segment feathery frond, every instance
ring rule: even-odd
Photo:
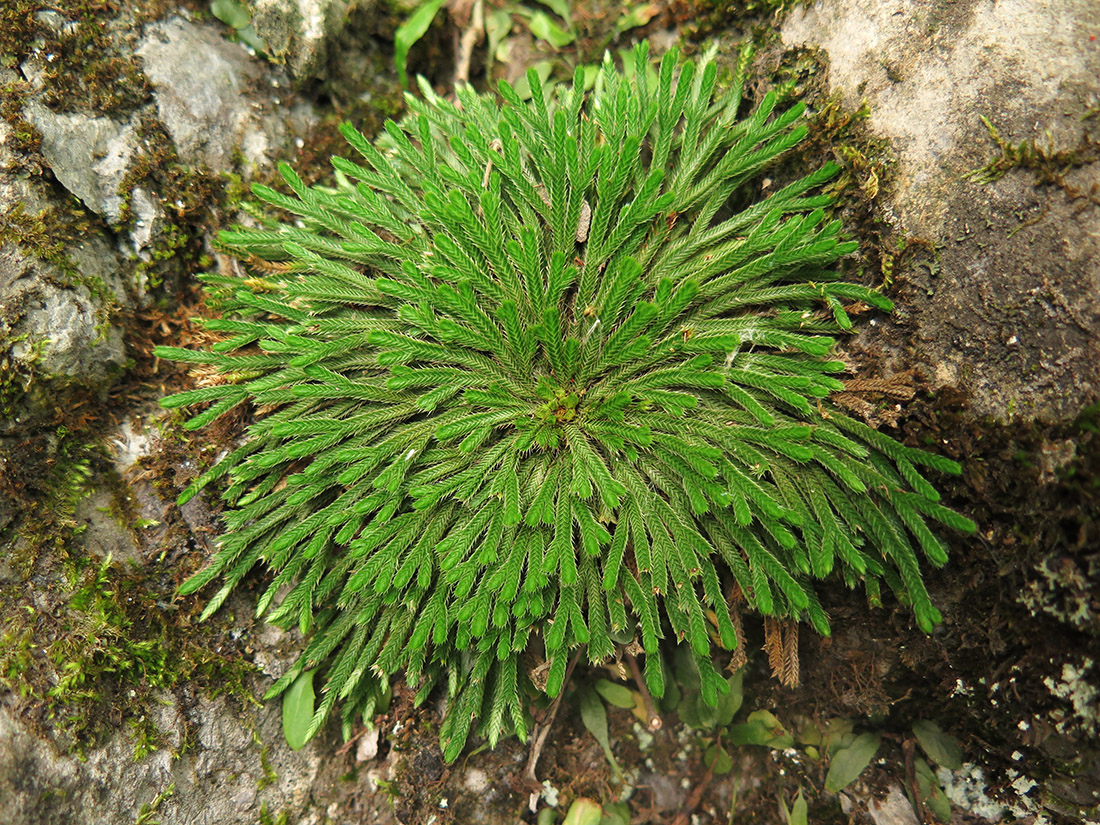
[[[606,62],[593,92],[543,87],[532,72],[530,103],[502,83],[503,104],[460,88],[460,107],[425,91],[374,143],[344,126],[357,160],[334,159],[340,185],[307,187],[289,167],[280,168],[290,194],[256,186],[254,195],[287,217],[222,234],[221,243],[244,261],[269,262],[252,277],[206,279],[225,317],[208,325],[227,337],[206,352],[162,347],[160,356],[215,368],[226,382],[165,399],[166,408],[210,404],[187,425],[198,428],[244,403],[261,410],[242,445],[185,491],[183,500],[224,476],[229,509],[219,552],[182,592],[222,580],[208,614],[257,563],[275,574],[258,610],[312,634],[298,662],[272,689],[277,696],[303,670],[322,668],[325,686],[313,729],[340,703],[347,731],[400,671],[427,691],[441,680],[453,696],[441,734],[447,760],[454,760],[473,730],[495,743],[503,734],[526,735],[528,697],[560,691],[570,653],[583,645],[593,663],[613,655],[615,639],[640,637],[651,693],[663,693],[659,641],[666,636],[689,645],[711,702],[725,685],[710,661],[713,647],[735,648],[741,632],[727,595],[736,586],[750,607],[773,619],[829,627],[813,590],[813,580],[838,573],[851,583],[885,578],[927,631],[940,618],[921,581],[920,560],[942,565],[947,556],[929,521],[971,531],[973,523],[945,508],[917,467],[958,473],[955,463],[902,445],[828,404],[844,365],[830,358],[833,332],[851,327],[843,304],[857,300],[887,310],[890,302],[872,290],[838,280],[830,265],[855,249],[823,211],[830,201],[814,191],[838,171],[829,165],[735,212],[733,194],[803,138],[802,106],[779,112],[772,94],[741,119],[741,77],[723,96],[713,62],[696,67],[668,53],[655,80],[640,70],[628,81]],[[546,682],[533,681],[526,665],[542,654],[550,665]],[[649,61],[641,44],[634,65]]]

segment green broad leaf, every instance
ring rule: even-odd
[[[932,811],[940,821],[946,822],[950,821],[952,815],[950,802],[931,767],[924,759],[917,757],[914,761],[914,772],[921,803]]]
[[[237,30],[243,29],[251,23],[251,13],[247,5],[239,0],[212,0],[210,7],[211,14],[220,21]]]
[[[767,727],[758,721],[736,724],[727,730],[727,738],[733,745],[763,745],[771,738],[771,734]]]
[[[237,36],[240,41],[257,53],[265,53],[267,50],[267,45],[263,38],[258,35],[253,26],[250,24],[242,28],[237,30]]]
[[[533,36],[548,43],[555,49],[559,49],[573,42],[577,38],[574,34],[558,25],[544,12],[539,11],[533,13],[528,22],[528,28]]]
[[[934,722],[926,720],[920,720],[913,724],[912,730],[922,748],[931,760],[937,764],[950,770],[960,770],[963,764],[962,750],[957,741],[946,733]]]
[[[643,26],[649,23],[651,19],[660,12],[660,7],[654,3],[647,3],[634,6],[624,11],[616,22],[615,31],[620,34],[631,29]]]
[[[856,737],[851,745],[836,752],[831,760],[824,787],[835,794],[853,782],[871,762],[877,752],[880,740],[878,735],[871,733],[864,733]]]
[[[498,48],[506,36],[512,31],[513,19],[511,12],[503,9],[497,9],[486,15],[485,26],[488,43],[487,52],[488,56],[487,61],[490,67],[494,60],[498,59]]]
[[[529,100],[532,94],[530,86],[526,74],[517,79],[514,85],[514,89],[516,93],[521,100]],[[540,61],[532,66],[541,82],[545,83],[550,76],[553,69],[553,61]]]
[[[586,64],[582,67],[583,77],[583,90],[590,91],[594,88],[599,72],[599,66],[592,64]]]
[[[699,671],[689,645],[681,644],[676,646],[672,665],[674,678],[681,686],[685,694],[699,691],[701,686]]]
[[[569,810],[562,825],[599,825],[603,815],[603,808],[596,802],[586,798],[579,798],[574,801]]]
[[[539,2],[552,10],[560,17],[572,28],[570,3],[569,0],[539,0]]]
[[[282,706],[282,719],[284,736],[290,748],[295,751],[299,750],[307,743],[309,731],[314,715],[315,695],[313,685],[314,671],[306,671],[299,675],[284,694]]]
[[[598,694],[593,689],[585,689],[580,692],[580,708],[582,721],[586,728],[598,742],[617,777],[621,777],[621,770],[611,748],[608,729],[606,710]]]
[[[606,679],[599,679],[594,686],[597,693],[608,703],[617,707],[630,710],[634,708],[636,704],[635,692],[623,685],[612,682]]]
[[[780,800],[781,810],[788,825],[808,825],[808,805],[800,788],[790,808],[787,807],[785,800],[781,796]]]
[[[743,700],[742,682],[743,678],[743,669],[740,669],[726,680],[731,690],[719,697],[718,705],[716,709],[716,725],[721,728],[729,725],[736,714],[742,706]]]
[[[625,802],[606,803],[603,807],[604,816],[600,821],[599,825],[630,825],[631,821],[631,815],[629,805]]]
[[[718,708],[707,703],[700,694],[694,694],[689,702],[694,702],[695,706],[695,717],[697,721],[696,728],[711,729],[718,727]]]
[[[751,745],[762,745],[777,749],[781,748],[792,747],[794,743],[794,737],[787,733],[783,725],[773,714],[766,710],[757,710],[750,714],[745,723],[730,726],[726,729],[729,741],[734,744]]]
[[[806,721],[798,732],[797,741],[800,745],[821,746],[823,741],[823,734],[821,729],[814,721]]]
[[[429,28],[439,10],[447,0],[427,0],[416,8],[406,21],[395,31],[394,40],[395,51],[394,58],[402,88],[408,88],[407,77],[407,58],[409,51],[414,44],[422,38]]]
[[[704,756],[704,763],[708,769],[713,767],[713,774],[719,776],[727,774],[731,771],[733,766],[731,758],[725,748],[712,744],[706,750]]]
[[[680,701],[676,710],[681,722],[690,728],[696,730],[703,728],[707,726],[700,717],[699,710],[699,697],[698,693],[685,693]]]

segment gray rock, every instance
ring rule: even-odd
[[[257,0],[253,4],[252,25],[259,36],[265,41],[269,55],[285,62],[295,78],[308,78],[316,73],[327,54],[329,45],[343,30],[347,22],[349,9],[354,5],[365,5],[354,0]]]
[[[897,157],[894,186],[879,195],[882,217],[894,223],[900,237],[920,238],[938,246],[927,271],[905,272],[896,320],[910,336],[914,352],[902,356],[908,365],[916,360],[935,387],[960,386],[970,393],[973,412],[1007,419],[1018,416],[1065,420],[1100,392],[1100,214],[1088,191],[1100,182],[1100,163],[1065,172],[1065,186],[1037,186],[1033,172],[1017,169],[986,186],[964,177],[999,153],[979,115],[984,115],[1014,144],[1027,140],[1069,151],[1079,145],[1090,128],[1096,141],[1097,121],[1082,119],[1098,102],[1096,77],[1100,74],[1100,50],[1082,47],[1084,32],[1095,31],[1095,0],[1067,0],[1051,5],[1016,0],[913,4],[907,0],[821,0],[793,10],[782,27],[782,44],[820,49],[829,66],[829,85],[851,109],[868,102],[870,130],[889,139]]]
[[[886,796],[880,799],[876,798],[868,800],[868,810],[875,825],[919,825],[919,821],[906,795],[898,785],[891,785]]]
[[[105,486],[94,491],[78,503],[74,514],[76,523],[83,528],[78,537],[79,544],[95,558],[102,559],[109,557],[114,561],[140,563],[141,557],[133,533],[128,527],[119,521],[114,492]]]
[[[82,760],[58,751],[27,728],[12,710],[0,705],[0,820],[7,825],[38,825],[49,822],[70,825],[132,824],[162,796],[155,809],[157,821],[188,824],[251,825],[259,820],[261,805],[274,812],[301,813],[309,801],[309,788],[321,764],[320,751],[313,747],[295,754],[281,741],[278,703],[269,703],[253,717],[223,699],[201,699],[186,713],[172,695],[165,694],[154,721],[168,746],[135,763],[132,744],[123,732]],[[192,731],[195,743],[182,757],[173,755]],[[268,771],[274,771],[279,780],[270,783]],[[269,743],[266,752],[257,740]]]
[[[150,247],[163,229],[164,213],[158,197],[142,187],[135,187],[131,193],[131,213],[133,220],[133,227],[130,236],[135,252],[139,253]]]
[[[97,314],[98,308],[85,287],[59,288],[49,284],[41,284],[35,307],[30,308],[22,323],[16,327],[18,339],[11,349],[16,359],[34,359],[36,367],[48,378],[100,381],[106,378],[110,367],[121,365],[125,357],[121,333],[116,329],[101,330]]]
[[[25,108],[25,116],[42,135],[41,152],[59,182],[94,212],[104,217],[109,223],[116,224],[121,220],[123,201],[121,190],[123,180],[136,155],[137,132],[133,124],[121,123],[107,117],[96,117],[83,113],[58,113],[38,103],[32,103]]]
[[[111,323],[111,303],[125,303],[125,297],[113,273],[118,261],[103,240],[90,238],[82,247],[70,251],[69,259],[84,283],[11,243],[0,248],[0,341],[6,342],[7,357],[15,371],[24,376],[28,392],[13,419],[5,422],[8,427],[16,425],[21,418],[64,403],[66,390],[74,386],[93,391],[105,391],[127,360],[121,329]]]
[[[182,159],[192,164],[205,164],[213,171],[224,171],[232,168],[234,150],[239,147],[251,121],[250,102],[243,90],[258,77],[258,69],[249,56],[241,47],[228,42],[212,29],[200,27],[179,17],[150,25],[136,53],[143,61],[145,73],[153,87],[157,110]]]

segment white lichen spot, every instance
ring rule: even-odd
[[[1035,781],[1025,776],[1022,776],[1012,781],[1012,788],[1022,795],[1029,793],[1037,784]]]
[[[633,726],[633,731],[637,741],[639,750],[645,752],[653,745],[654,738],[651,732],[637,722]]]
[[[544,780],[542,784],[542,796],[547,805],[551,807],[557,807],[559,799],[559,790],[551,784],[549,780]]]
[[[1052,677],[1045,677],[1042,682],[1054,696],[1072,703],[1074,715],[1082,726],[1089,732],[1095,731],[1100,721],[1100,689],[1086,681],[1086,676],[1095,663],[1091,658],[1085,657],[1079,667],[1069,662],[1063,664],[1060,681],[1056,682]]]

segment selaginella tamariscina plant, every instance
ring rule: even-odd
[[[715,62],[681,63],[669,52],[654,71],[624,77],[606,60],[593,90],[543,87],[531,72],[529,101],[501,83],[499,99],[459,87],[454,104],[425,89],[374,143],[347,124],[342,131],[358,159],[333,158],[335,185],[310,187],[284,165],[288,195],[260,185],[252,191],[281,217],[254,210],[260,226],[224,232],[220,244],[242,262],[242,276],[205,275],[208,294],[223,316],[205,324],[224,337],[207,351],[162,347],[159,356],[213,368],[222,381],[164,399],[166,408],[209,404],[186,425],[197,429],[243,404],[255,414],[242,442],[181,494],[183,502],[217,479],[224,479],[225,529],[212,562],[182,586],[186,594],[220,578],[208,616],[257,563],[274,574],[257,607],[270,621],[309,633],[302,655],[268,693],[278,696],[302,673],[316,669],[324,687],[309,736],[340,703],[346,735],[400,671],[422,700],[439,684],[450,697],[440,737],[447,761],[456,758],[470,734],[526,736],[531,699],[558,694],[575,650],[597,663],[615,656],[617,640],[638,639],[649,691],[662,695],[661,638],[690,646],[709,703],[727,686],[711,656],[738,643],[729,600],[738,590],[741,608],[830,629],[811,582],[835,574],[850,586],[888,584],[927,632],[940,619],[921,580],[920,559],[941,566],[948,557],[929,520],[969,532],[973,523],[946,508],[917,467],[957,474],[958,464],[899,443],[829,404],[846,365],[830,357],[834,332],[851,328],[843,305],[862,302],[887,311],[891,303],[872,289],[839,280],[832,264],[855,249],[823,211],[831,199],[818,191],[838,170],[830,164],[758,200],[749,184],[806,135],[801,103],[779,112],[774,93],[741,118],[743,66],[719,94]],[[633,65],[648,66],[643,45]]]

